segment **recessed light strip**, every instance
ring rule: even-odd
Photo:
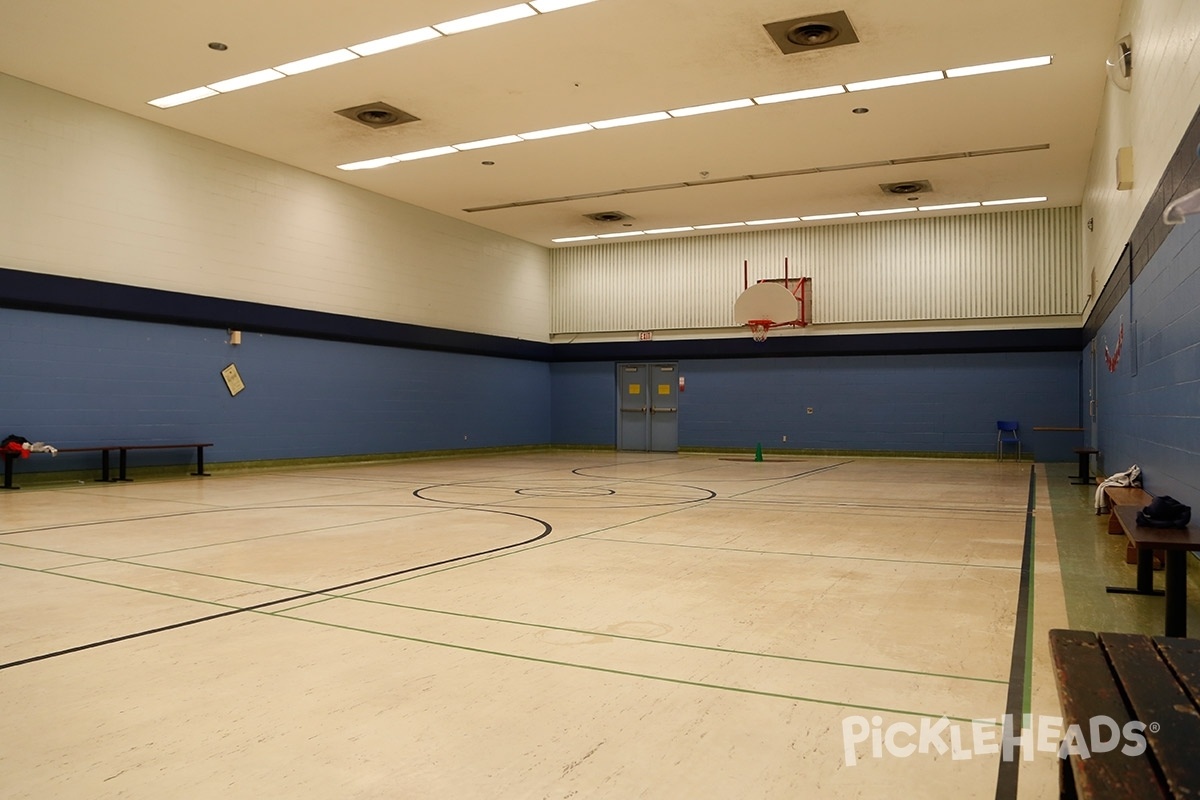
[[[656,185],[628,186],[612,189],[570,195],[519,200],[462,209],[466,213],[474,213],[619,196],[626,196],[639,193],[711,186],[730,183],[804,176],[816,174],[961,159],[1019,154],[1047,150],[1051,147],[1048,143],[1037,143],[984,150],[947,153],[937,153],[853,164],[840,164],[820,165],[766,173],[757,173],[728,176],[711,176],[698,180]]]
[[[664,111],[658,111],[565,126],[526,133],[514,134],[486,139],[490,146],[645,123],[791,101],[939,80],[949,77],[957,77],[1049,65],[1053,61],[1051,56],[1035,57],[940,71],[932,71],[859,82],[746,98],[742,98]],[[342,170],[364,169],[361,165],[367,161],[337,166]],[[446,153],[473,148],[454,144]],[[390,163],[382,159],[372,159],[379,167]],[[399,161],[412,160],[402,155],[394,157]]]
[[[590,3],[597,0],[531,0],[531,2],[512,5],[346,47],[218,82],[151,100],[148,104],[165,109],[272,80],[318,69],[442,37]]]
[[[761,220],[707,224],[601,234],[571,236],[551,239],[552,243],[566,243],[636,236],[718,229],[736,227],[778,224],[788,224],[800,221],[819,221],[850,218],[864,218],[913,212],[926,212],[956,209],[1046,202],[1047,196],[983,201],[974,201],[942,205],[866,210],[854,212],[843,212]]]

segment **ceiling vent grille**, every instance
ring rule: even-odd
[[[764,28],[783,54],[800,53],[857,43],[859,40],[844,10],[822,14],[765,24]]]
[[[335,113],[371,128],[376,129],[385,128],[420,120],[419,118],[384,102],[379,101],[336,111]]]
[[[934,190],[928,180],[915,180],[913,181],[905,181],[892,183],[880,184],[880,188],[885,194],[894,195],[919,195],[928,193]]]
[[[604,211],[582,215],[586,218],[598,222],[617,222],[632,219],[632,217],[620,211]]]

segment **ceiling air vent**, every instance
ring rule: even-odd
[[[859,42],[858,38],[845,12],[839,11],[765,24],[764,28],[784,54],[798,53],[834,47]]]
[[[339,110],[336,113],[361,124],[377,129],[390,127],[419,120],[419,118],[383,102],[376,102]]]
[[[583,215],[588,219],[598,222],[617,222],[632,219],[629,215],[619,211],[605,211],[603,212],[597,212]]]
[[[885,194],[894,195],[918,195],[928,193],[933,191],[930,182],[925,180],[918,180],[914,181],[907,181],[892,183],[880,184],[880,188]]]

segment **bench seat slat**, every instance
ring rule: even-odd
[[[1060,702],[1063,710],[1065,725],[1078,724],[1087,737],[1091,717],[1104,715],[1122,727],[1131,720],[1131,715],[1099,640],[1093,632],[1062,630],[1052,630],[1050,634],[1052,655]],[[1080,797],[1094,798],[1168,797],[1165,788],[1149,761],[1144,758],[1131,758],[1121,753],[1119,748],[1108,752],[1092,754],[1086,759],[1072,757],[1070,761],[1075,787]]]
[[[1194,705],[1200,706],[1200,640],[1169,637],[1154,637],[1155,644],[1175,674],[1178,680],[1190,695],[1190,699]]]
[[[1121,683],[1137,718],[1148,725],[1155,721],[1160,727],[1157,733],[1149,728],[1144,732],[1149,748],[1173,795],[1186,796],[1200,784],[1200,766],[1196,761],[1196,743],[1200,741],[1200,715],[1191,699],[1184,692],[1150,639],[1136,634],[1104,633],[1100,638],[1114,671]]]

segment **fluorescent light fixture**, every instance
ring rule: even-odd
[[[729,223],[723,223],[699,225],[694,226],[694,229],[699,230],[707,230],[724,228],[745,226],[746,223],[742,222],[731,222]]]
[[[594,235],[586,235],[584,236],[565,237],[552,239],[551,241],[557,243],[563,243],[581,241],[590,240],[594,240],[598,237]]]
[[[596,0],[531,0],[530,5],[541,13],[547,13],[593,2]]]
[[[673,117],[684,117],[710,113],[747,107],[753,105],[753,101],[748,98],[735,100],[726,101],[697,106],[682,108],[669,111],[668,114]]]
[[[384,157],[349,163],[337,166],[337,168],[346,171],[351,171],[367,169],[373,169],[391,164],[398,163],[398,158],[393,156]]]
[[[522,3],[505,7],[433,25],[433,27],[443,34],[454,34],[537,15],[536,11],[526,3]]]
[[[803,216],[799,219],[803,221],[815,221],[846,218],[852,218],[857,216],[857,212],[843,212],[839,213],[833,213]]]
[[[846,88],[852,92],[904,85],[939,80],[945,77],[940,70],[871,80],[845,84]]]
[[[600,129],[604,129],[671,119],[671,116],[664,111],[663,111],[598,121],[590,123],[593,128]]]
[[[925,206],[918,206],[918,210],[923,212],[928,211],[933,211],[948,210],[966,208],[979,207],[981,204],[975,201],[967,202]]]
[[[591,125],[584,123],[564,126],[517,134],[523,140],[535,140],[591,131],[595,129]]]
[[[950,78],[1029,68],[1048,65],[1052,63],[1052,56],[1043,56],[992,63],[949,69],[945,71],[946,76]]]
[[[164,109],[192,102],[218,94],[218,92],[206,86],[188,90],[148,101],[148,104]]]
[[[502,136],[453,145],[453,148],[461,151],[478,149],[506,144],[517,143],[523,141],[521,138],[515,135]]]
[[[917,207],[902,207],[900,208],[882,209],[878,210],[862,211],[857,212],[858,216],[862,217],[869,216],[885,215],[910,212],[915,212]]]
[[[691,226],[684,226],[680,227],[676,227],[646,230],[644,233],[649,234],[661,234],[681,232],[691,231],[695,229]]]
[[[987,201],[983,201],[981,206],[992,206],[1014,204],[1026,203],[1043,202],[1047,200],[1047,197],[1043,196],[1041,197],[1029,197]]]
[[[425,41],[442,37],[441,33],[431,27],[425,27],[350,46],[348,49],[362,56],[368,56],[400,48]]]
[[[745,225],[762,225],[788,223],[800,221],[800,217],[790,217],[788,218],[766,219],[760,220],[746,221]]]
[[[840,94],[846,91],[844,87],[840,85],[822,87],[762,96],[753,98],[754,103],[762,105]]]
[[[226,93],[283,78],[284,74],[274,69],[265,69],[221,81],[208,85],[208,88],[221,93]]]
[[[401,154],[394,156],[397,161],[403,162],[450,154],[458,152],[454,147],[445,146],[428,149]]]
[[[339,49],[278,66],[274,68],[288,76],[298,74],[359,58],[357,54],[347,49]]]
[[[636,236],[644,235],[645,232],[641,231],[626,231],[628,232],[623,232],[603,234],[598,235],[597,238],[603,239]]]

